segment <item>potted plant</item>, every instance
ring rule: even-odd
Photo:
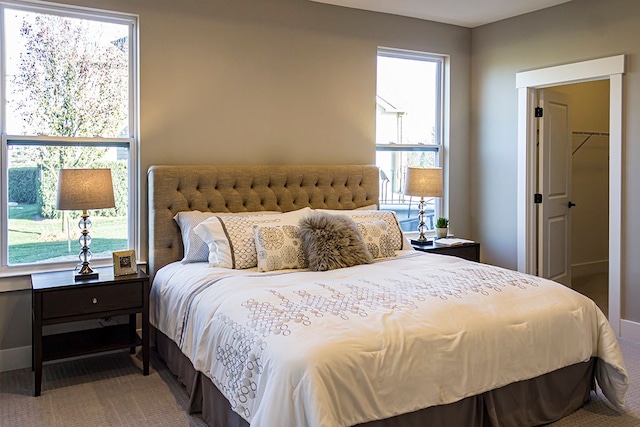
[[[443,217],[439,217],[436,221],[435,228],[436,226],[436,236],[438,239],[447,237],[448,231],[449,220],[448,219]]]

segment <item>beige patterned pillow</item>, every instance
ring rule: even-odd
[[[371,210],[332,210],[318,209],[317,211],[326,212],[335,215],[345,215],[351,218],[357,223],[368,222],[382,220],[386,222],[388,227],[388,233],[393,249],[398,250],[407,249],[411,248],[410,244],[405,243],[406,240],[403,234],[395,213],[394,211]]]
[[[296,211],[271,215],[264,214],[240,216],[217,216],[206,220],[194,227],[194,233],[200,237],[209,247],[209,265],[213,267],[240,269],[252,268],[257,266],[257,255],[253,227],[257,225],[297,225],[298,221],[311,209],[304,208]]]
[[[392,245],[388,230],[388,224],[383,220],[376,221],[357,223],[359,229],[364,239],[367,248],[374,258],[381,258],[392,257],[396,255]]]
[[[295,225],[281,225],[269,226],[257,225],[253,227],[256,247],[258,269],[265,272],[286,269],[299,269],[307,267],[307,263],[305,258],[299,233],[300,228]]]

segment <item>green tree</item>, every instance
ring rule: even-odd
[[[10,101],[20,119],[24,134],[63,137],[117,137],[127,133],[128,93],[128,45],[121,38],[105,35],[105,24],[100,22],[43,14],[26,14],[23,19],[18,36],[24,46],[20,53],[18,70],[11,80],[13,91]],[[58,169],[90,167],[105,156],[106,149],[49,145],[23,147],[21,152],[14,155],[42,168],[42,184],[40,194],[42,217],[60,217],[60,212],[55,209]]]

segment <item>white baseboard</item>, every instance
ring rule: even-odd
[[[30,368],[31,366],[32,346],[22,347],[0,350],[0,372],[9,371],[26,368]]]
[[[620,333],[620,337],[631,340],[636,342],[640,342],[640,323],[624,319],[621,319],[620,324],[621,324]]]
[[[603,273],[608,273],[608,260],[598,260],[600,261],[595,261],[576,264],[571,265],[572,273],[572,277],[579,277]]]

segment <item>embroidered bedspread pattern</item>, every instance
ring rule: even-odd
[[[177,343],[197,369],[207,374],[230,402],[233,409],[254,426],[345,426],[384,418],[430,406],[449,403],[520,380],[528,379],[596,356],[600,358],[596,371],[598,382],[611,402],[622,406],[627,385],[626,371],[615,336],[603,314],[592,301],[557,283],[505,269],[432,254],[406,253],[371,264],[327,272],[289,271],[272,274],[171,264],[160,271],[152,289],[152,323]]]

